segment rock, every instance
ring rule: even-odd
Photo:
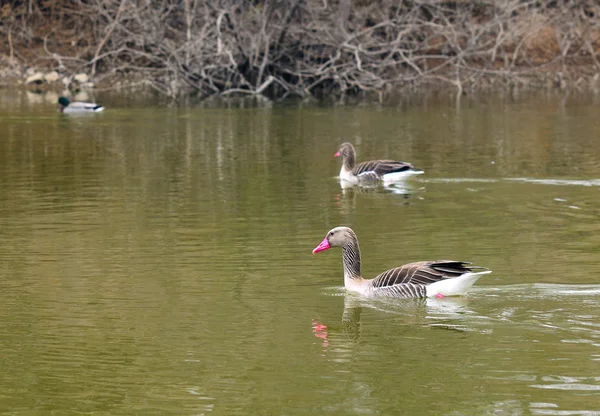
[[[80,74],[76,74],[73,78],[74,81],[76,81],[81,84],[88,82],[89,78],[87,74],[83,73],[78,73]]]
[[[88,82],[81,84],[81,88],[86,89],[91,89],[95,88],[95,84],[92,82]]]
[[[60,77],[57,71],[52,71],[50,72],[45,74],[44,77],[47,82],[52,83],[57,81],[61,78]]]
[[[44,75],[42,72],[37,72],[27,77],[25,81],[26,84],[41,84],[45,82],[46,82]]]
[[[35,68],[31,67],[30,67],[28,68],[27,68],[26,72],[26,76],[30,76],[34,75],[37,71]]]

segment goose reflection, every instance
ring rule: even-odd
[[[467,321],[468,317],[477,317],[476,312],[469,308],[470,298],[466,297],[424,298],[395,300],[383,299],[364,298],[351,294],[344,294],[344,307],[341,318],[341,323],[329,325],[316,319],[312,321],[312,334],[321,341],[323,349],[334,348],[338,351],[346,350],[360,341],[362,332],[362,315],[365,308],[390,314],[389,319],[394,321],[395,325],[411,327],[418,326],[434,329],[438,329],[465,332],[474,330]]]
[[[384,185],[371,187],[357,186],[342,187],[341,193],[336,194],[335,199],[337,204],[342,212],[347,214],[355,210],[357,198],[389,198],[390,194],[394,196],[394,202],[398,205],[408,206],[423,198],[418,194],[425,189],[422,187],[406,184],[402,186],[397,185],[383,186]]]

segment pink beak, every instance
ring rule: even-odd
[[[336,157],[340,157],[341,155],[339,151],[335,153],[334,156]]]
[[[321,251],[323,251],[328,249],[331,247],[327,239],[327,237],[325,237],[321,243],[314,249],[312,253],[315,254]]]

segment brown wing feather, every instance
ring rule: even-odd
[[[375,172],[379,176],[394,172],[400,172],[408,170],[413,169],[413,166],[409,163],[399,161],[387,160],[373,160],[369,161],[363,162],[355,166],[352,172],[354,175],[358,175],[363,174],[367,172]]]
[[[445,279],[454,278],[466,273],[474,271],[483,271],[488,269],[476,266],[470,266],[471,263],[458,261],[443,260],[437,261],[428,261],[411,263],[395,268],[386,271],[375,277],[372,282],[373,287],[380,288],[406,283],[427,285]]]
[[[397,298],[423,298],[427,296],[427,290],[425,285],[422,284],[404,283],[390,286],[374,288],[374,294],[378,296],[392,297]]]

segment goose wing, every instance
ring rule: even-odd
[[[411,263],[395,268],[386,271],[375,277],[371,282],[374,288],[384,288],[397,285],[408,284],[427,285],[441,280],[455,278],[469,272],[488,270],[478,266],[471,266],[471,263],[459,261],[445,260],[439,260],[437,261],[428,261]]]
[[[427,297],[427,292],[426,285],[422,284],[408,283],[401,283],[397,284],[383,287],[377,287],[373,288],[373,294],[379,297],[410,298],[422,298]]]
[[[360,175],[364,175],[368,173],[373,173],[379,177],[389,173],[397,172],[401,172],[413,169],[413,166],[409,163],[399,161],[387,160],[371,160],[356,165],[352,171],[353,174],[358,176]]]

